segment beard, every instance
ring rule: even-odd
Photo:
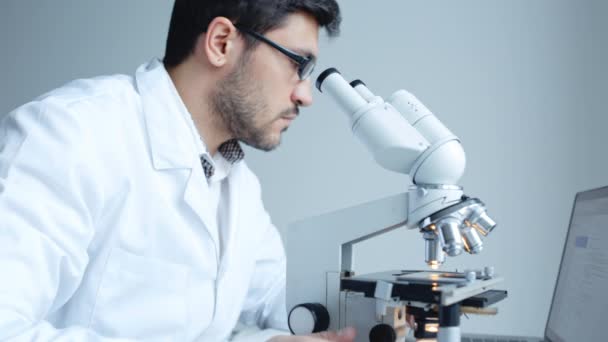
[[[268,106],[263,100],[264,96],[263,85],[256,83],[248,69],[248,56],[243,56],[238,66],[232,71],[223,80],[218,83],[217,88],[211,99],[212,109],[220,119],[223,126],[227,128],[234,138],[254,148],[266,151],[271,151],[280,145],[280,137],[273,137],[272,124],[284,116],[294,113],[298,113],[298,107],[287,109],[279,113],[268,122],[257,123],[256,118],[264,117],[264,113],[268,112]],[[288,129],[284,128],[281,133]]]

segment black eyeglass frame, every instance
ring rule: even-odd
[[[305,80],[309,78],[313,72],[316,64],[316,58],[313,56],[303,56],[288,49],[276,43],[262,35],[256,32],[243,27],[239,25],[235,25],[236,28],[241,31],[252,36],[257,39],[269,45],[285,55],[297,64],[298,68],[298,75],[301,80]]]

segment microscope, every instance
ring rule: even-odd
[[[348,116],[353,133],[373,156],[376,162],[386,169],[410,175],[413,185],[404,193],[300,221],[290,225],[286,234],[288,322],[291,332],[299,335],[351,326],[357,329],[357,341],[404,341],[406,336],[406,314],[414,316],[417,328],[414,333],[415,338],[436,338],[440,342],[460,342],[460,315],[464,312],[484,312],[491,305],[505,298],[508,293],[493,288],[503,280],[495,274],[492,267],[462,272],[442,272],[437,269],[448,256],[456,256],[465,251],[472,254],[480,253],[483,248],[482,237],[489,235],[496,226],[481,200],[466,196],[458,183],[465,170],[465,155],[459,140],[416,97],[404,90],[397,91],[386,101],[372,93],[361,80],[348,83],[336,69],[330,67],[317,78],[316,86],[321,92],[330,96]],[[399,228],[418,229],[425,242],[425,260],[431,270],[399,270],[360,275],[355,274],[353,248],[355,244]]]

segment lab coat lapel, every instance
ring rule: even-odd
[[[215,246],[219,246],[219,239],[217,227],[210,224],[214,221],[211,215],[216,215],[212,211],[210,205],[204,201],[209,198],[209,187],[201,166],[192,169],[184,193],[184,201],[194,213],[198,216],[205,226],[208,233],[214,241]],[[218,250],[216,247],[216,257],[219,262]]]
[[[195,149],[189,129],[181,114],[180,100],[171,80],[160,62],[154,61],[139,68],[136,74],[136,80],[141,99],[145,123],[148,135],[153,165],[158,170],[181,169],[179,168],[191,169],[193,165],[192,160]]]
[[[209,197],[209,190],[197,152],[195,141],[191,130],[182,112],[187,111],[178,94],[172,82],[160,61],[156,60],[137,69],[136,78],[137,86],[140,93],[145,123],[147,130],[153,165],[156,170],[173,173],[181,188],[185,185],[183,199],[186,204],[203,224],[217,246],[219,241],[216,227],[210,227],[211,210],[204,200]]]
[[[238,247],[231,246],[237,241],[236,233],[237,234],[240,216],[240,209],[239,204],[240,194],[248,190],[243,188],[247,184],[242,184],[242,177],[240,177],[241,167],[240,162],[239,164],[234,165],[231,171],[231,175],[227,180],[228,205],[223,207],[223,210],[228,210],[227,216],[227,221],[224,227],[224,252],[219,271],[219,277],[221,278],[228,266],[232,261],[233,256],[230,251],[236,251],[242,253],[242,250]]]

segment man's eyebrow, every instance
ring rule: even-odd
[[[311,50],[307,49],[295,48],[297,49],[292,49],[292,51],[303,56],[307,56],[306,57],[310,56],[314,58],[315,59],[317,59],[317,57]]]

